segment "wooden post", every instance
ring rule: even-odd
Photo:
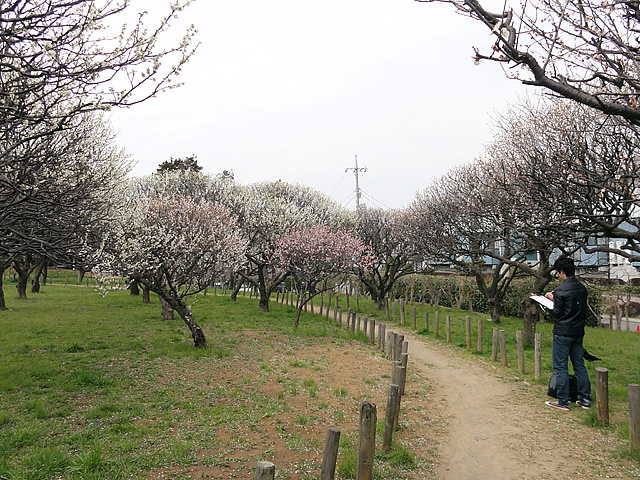
[[[396,320],[396,303],[395,298],[392,302],[392,321],[395,322]]]
[[[254,480],[274,480],[275,476],[275,466],[272,462],[264,461],[258,461],[256,467]]]
[[[322,466],[321,473],[321,480],[334,480],[338,451],[340,437],[341,433],[339,429],[332,427],[328,429],[327,434]]]
[[[361,332],[361,317],[359,316],[357,316],[357,324],[355,329],[354,330],[354,331]]]
[[[416,308],[414,305],[413,310],[413,329],[414,331],[417,330],[417,323],[416,312]]]
[[[337,313],[338,307],[338,303],[336,300],[336,303],[334,307],[333,314],[333,319],[335,323],[337,320]]]
[[[404,299],[401,298],[400,301],[400,311],[401,325],[405,325],[405,306]]]
[[[401,356],[401,365],[404,369],[403,374],[401,385],[400,384],[401,390],[400,392],[402,396],[403,395],[405,394],[406,376],[406,372],[408,361],[408,354],[407,352],[403,352]]]
[[[369,321],[369,330],[370,330],[369,334],[370,340],[370,344],[373,345],[375,344],[375,328],[376,320],[372,317]]]
[[[389,301],[388,297],[385,297],[385,308],[386,320],[389,321],[390,319],[389,305]]]
[[[331,308],[331,298],[330,295],[328,301],[326,305],[325,318],[326,321],[329,321],[329,319]]]
[[[467,349],[471,349],[471,320],[470,316],[466,316],[465,321],[466,337]]]
[[[504,330],[500,329],[502,330],[499,330],[499,339],[500,351],[502,363],[503,366],[508,366],[507,359],[506,351],[505,334]]]
[[[522,331],[516,331],[517,350],[518,360],[518,367],[519,373],[525,373],[524,357],[523,346],[522,335]]]
[[[369,318],[365,316],[364,318],[363,329],[364,330],[362,330],[365,335],[368,335],[368,330]]]
[[[398,335],[395,337],[396,345],[394,351],[394,360],[399,361],[401,360],[402,348],[402,347],[404,340],[404,335],[400,334],[396,334]]]
[[[390,331],[386,331],[386,346],[385,350],[387,359],[391,359],[392,357],[392,350],[394,343],[393,338],[394,332]]]
[[[435,337],[439,337],[439,311],[436,311],[435,314],[435,328],[434,326]]]
[[[324,312],[324,292],[322,292],[321,295],[320,299],[319,314],[320,315],[322,316]]]
[[[631,447],[635,448],[640,446],[640,384],[629,384],[628,387],[629,411],[629,426]]]
[[[603,367],[596,367],[596,398],[598,418],[599,421],[607,425],[609,424],[609,405],[608,382],[608,369]]]
[[[483,349],[483,322],[482,318],[478,318],[478,328],[477,349],[477,353],[481,353]]]
[[[428,333],[429,327],[429,314],[427,311],[425,314],[425,329]]]
[[[397,374],[399,383],[398,386],[399,387],[397,401],[393,426],[393,432],[397,431],[399,421],[399,417],[401,401],[402,382],[404,382],[405,374],[405,369],[399,361],[400,365],[396,367],[398,372]]]
[[[356,316],[356,311],[352,312],[351,325],[351,331],[354,332],[355,332]]]
[[[535,359],[535,379],[538,380],[541,375],[541,333],[536,333],[534,342],[535,346],[535,351],[534,355]]]
[[[373,480],[373,471],[375,451],[375,442],[377,419],[377,414],[376,405],[368,401],[364,401],[360,403],[360,416],[359,431],[358,454],[357,480]]]
[[[348,308],[346,319],[346,328],[349,329],[350,322],[351,316],[351,310],[352,309]]]
[[[390,359],[393,361],[399,360],[396,357],[396,353],[398,341],[398,333],[396,332],[392,332],[391,337],[391,343],[390,348],[388,347],[390,351]]]
[[[378,330],[379,330],[379,349],[384,352],[385,350],[386,330],[386,323],[381,323]]]
[[[496,362],[497,358],[498,338],[498,328],[494,327],[493,330],[492,345],[492,349],[491,360]]]
[[[383,450],[388,451],[391,447],[394,430],[394,424],[399,396],[399,386],[395,384],[391,384],[389,387],[385,417],[385,423],[383,433]]]
[[[276,303],[280,302],[279,301],[279,297],[280,293],[281,292],[277,291],[276,298]]]
[[[447,343],[451,342],[451,325],[450,316],[448,313],[446,316],[446,339]]]
[[[408,342],[403,340],[401,348],[401,353],[408,353]]]

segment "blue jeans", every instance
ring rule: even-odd
[[[591,404],[591,387],[587,371],[584,364],[584,360],[583,337],[568,337],[553,335],[553,351],[552,356],[553,368],[556,374],[558,403],[567,406],[570,404],[570,393],[568,367],[568,360],[571,359],[578,386],[578,400],[582,401],[588,404]]]

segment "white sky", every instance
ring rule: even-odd
[[[418,192],[451,167],[474,159],[491,140],[492,118],[525,93],[525,87],[507,78],[499,65],[489,62],[473,66],[473,45],[487,53],[493,41],[485,26],[456,14],[451,6],[402,0],[242,0],[199,0],[182,13],[182,20],[197,25],[200,47],[179,78],[185,85],[138,106],[112,113],[112,125],[119,135],[119,142],[137,162],[133,175],[152,174],[163,160],[195,154],[206,173],[232,169],[238,182],[245,184],[260,180],[282,180],[315,188],[354,209],[354,175],[344,169],[354,167],[355,154],[366,171],[359,176],[363,204],[395,208],[407,205]],[[165,11],[165,1],[133,0],[132,10],[159,14]]]

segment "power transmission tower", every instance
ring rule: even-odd
[[[358,168],[358,160],[356,154],[355,159],[355,168],[349,168],[345,169],[345,173],[351,170],[354,172],[355,176],[356,211],[358,214],[360,211],[360,202],[361,192],[359,186],[359,172],[366,172],[366,167]]]

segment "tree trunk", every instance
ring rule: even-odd
[[[269,312],[269,298],[272,291],[267,287],[265,279],[265,266],[261,265],[258,268],[258,288],[260,297],[259,300],[259,309],[265,312]]]
[[[28,279],[30,275],[33,270],[32,264],[32,257],[29,253],[22,258],[22,262],[15,260],[13,265],[18,275],[18,282],[16,286],[18,297],[20,299],[27,299],[26,289],[27,290]]]
[[[138,296],[140,295],[140,291],[139,284],[137,280],[132,279],[130,283],[129,290],[130,288],[130,295],[134,296]]]
[[[150,291],[148,287],[143,285],[143,292],[142,299],[142,303],[147,304],[151,303],[150,302]]]
[[[500,316],[500,303],[497,299],[493,299],[489,301],[490,305],[490,308],[492,323],[499,324],[501,323]]]
[[[174,319],[174,309],[169,305],[170,304],[163,299],[165,298],[160,297],[160,299],[162,307],[161,312],[161,316],[163,321],[172,320]]]
[[[193,319],[192,315],[190,311],[184,303],[180,301],[174,301],[173,305],[174,309],[181,317],[190,330],[194,341],[194,345],[199,348],[206,348],[207,344],[205,335],[201,328]]]
[[[39,293],[40,289],[40,279],[42,275],[43,269],[46,267],[47,259],[43,258],[38,264],[35,268],[33,278],[31,282],[31,293]]]
[[[525,345],[533,345],[535,337],[536,328],[536,324],[538,319],[538,313],[536,303],[528,295],[524,300],[524,313],[523,336],[523,341]]]
[[[242,282],[240,282],[234,286],[233,287],[231,294],[231,299],[232,301],[236,301],[238,293],[242,287]]]
[[[80,285],[84,279],[84,278],[86,271],[83,269],[79,269],[78,278],[78,284]]]
[[[4,273],[6,268],[2,265],[0,265],[0,311],[7,310],[4,294],[3,287]]]

